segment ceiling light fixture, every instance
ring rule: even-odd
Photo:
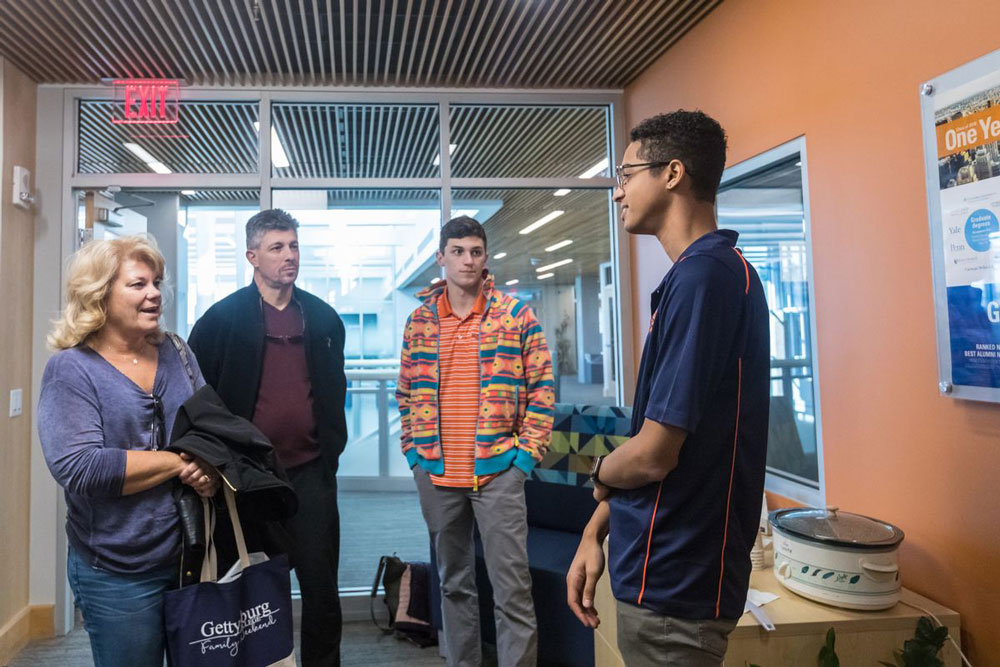
[[[563,260],[547,265],[537,268],[535,272],[542,273],[547,272],[551,270],[568,264],[574,261],[571,257]]]
[[[147,163],[147,165],[150,169],[156,173],[161,174],[168,174],[172,173],[170,169],[163,163],[158,161],[153,161],[155,162]]]
[[[579,178],[585,179],[594,177],[608,169],[609,163],[608,158],[605,158],[584,172],[579,175]]]
[[[442,279],[439,277],[435,277],[430,280],[431,284],[435,284],[441,281]]]
[[[285,150],[279,138],[275,127],[272,124],[270,133],[271,139],[271,160],[273,167],[281,169],[289,167],[290,163]],[[253,124],[256,131],[259,133],[259,122],[255,121]]]
[[[570,193],[571,190],[567,188],[562,188],[557,190],[552,194],[557,197],[561,197],[566,195]]]
[[[168,167],[154,157],[147,151],[136,143],[124,142],[123,146],[145,163],[148,168],[156,173],[163,174],[167,174],[172,173]]]
[[[565,213],[563,210],[555,210],[546,215],[542,218],[522,229],[519,233],[522,235],[528,234],[557,218]]]
[[[123,146],[134,154],[145,163],[147,163],[158,161],[153,156],[140,146],[134,143],[126,142]]]
[[[547,273],[541,274],[537,276],[537,279],[542,280],[550,278],[554,276],[555,274],[551,272]]]
[[[504,285],[511,286],[515,285],[519,283],[519,279],[513,279],[508,281],[506,281]]]
[[[507,256],[507,252],[500,252],[493,256],[493,259],[497,260],[501,260]]]
[[[568,239],[559,242],[550,246],[545,248],[545,252],[552,252],[570,245],[573,243],[573,240]]]
[[[182,190],[181,189],[180,194],[186,196],[192,196],[196,194],[196,190]]]
[[[453,154],[457,148],[457,144],[449,144],[449,157]],[[440,152],[435,157],[433,161],[433,166],[440,166]]]

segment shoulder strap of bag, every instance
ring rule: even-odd
[[[370,612],[371,618],[376,627],[386,633],[391,632],[393,627],[392,619],[387,626],[382,626],[377,619],[375,613],[375,602],[377,598],[377,594],[379,583],[385,570],[387,556],[382,556],[379,561],[378,567],[372,587],[370,597]]]
[[[235,500],[235,492],[223,481],[223,488],[227,507],[231,520],[240,562],[244,569],[249,568],[251,564]]]
[[[205,518],[207,542],[200,578],[200,582],[218,582],[218,561],[216,544],[213,537],[215,525],[215,511],[213,503],[208,499],[202,497],[203,509]],[[240,562],[243,569],[249,568],[251,563],[235,501],[235,494],[228,486],[224,485],[224,494],[232,525]]]
[[[218,578],[218,562],[216,545],[213,538],[216,518],[214,504],[202,496],[201,500],[203,508],[205,525],[206,543],[206,548],[204,557],[202,563],[202,567],[200,579],[201,582],[215,582]]]
[[[193,391],[197,390],[194,372],[187,352],[187,348],[180,336],[172,332],[166,332],[166,335],[176,349],[181,359],[183,365],[187,374]]]

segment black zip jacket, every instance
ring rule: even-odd
[[[205,384],[178,409],[171,434],[170,451],[183,452],[199,457],[217,469],[222,477],[221,483],[226,484],[235,492],[241,514],[260,519],[282,521],[293,515],[297,509],[297,501],[295,492],[277,461],[272,445],[259,429],[246,419],[232,414],[211,386]]]
[[[214,305],[197,321],[188,340],[207,383],[212,386],[233,413],[248,420],[252,420],[259,389],[265,339],[262,300],[256,283],[252,282]],[[347,442],[345,403],[347,385],[344,369],[344,354],[345,328],[336,311],[326,303],[310,293],[294,288],[294,298],[302,308],[305,330],[305,351],[312,392],[314,416],[321,459],[332,472],[336,473],[339,457]]]
[[[210,385],[204,385],[189,398],[177,412],[168,450],[197,456],[216,468],[222,477],[221,482],[234,490],[247,542],[252,551],[264,551],[269,554],[288,553],[290,546],[289,538],[281,523],[296,512],[298,504],[295,492],[278,463],[271,443],[252,423],[231,413]],[[206,547],[204,515],[201,502],[191,487],[176,482],[174,493],[179,515],[182,534],[181,580],[184,585],[196,582]],[[214,535],[219,554],[219,561],[226,569],[237,557],[231,524],[224,503],[216,502],[216,510],[219,517]]]

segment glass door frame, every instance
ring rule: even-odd
[[[404,188],[438,189],[441,194],[441,224],[450,219],[453,189],[493,188],[596,189],[613,190],[617,184],[613,178],[452,178],[449,149],[449,111],[452,104],[515,105],[606,105],[609,113],[608,154],[610,166],[616,163],[627,144],[622,90],[565,91],[559,90],[421,89],[414,90],[327,88],[253,88],[183,87],[180,92],[180,101],[259,101],[259,137],[270,137],[272,103],[438,104],[440,172],[437,178],[285,178],[272,176],[270,141],[259,141],[258,170],[256,174],[126,173],[92,174],[78,173],[79,128],[78,101],[110,99],[111,89],[103,86],[58,86],[63,99],[61,138],[62,151],[58,219],[62,220],[61,265],[79,245],[74,194],[77,190],[117,185],[124,189],[171,190],[191,189],[260,190],[260,209],[271,208],[273,189]],[[633,365],[634,334],[630,250],[627,236],[609,196],[608,221],[617,305],[614,324],[618,341],[615,360],[618,404],[631,405],[634,389],[635,369]],[[358,620],[367,616],[367,592],[345,591],[344,606],[345,620]],[[72,613],[72,596],[67,590],[56,592],[57,626],[62,628]],[[65,573],[66,538],[62,529],[56,529],[57,568]],[[60,504],[58,525],[65,521],[65,508]],[[59,307],[46,302],[35,307]],[[36,334],[35,345],[44,344]]]
[[[271,208],[272,189],[402,188],[429,188],[441,190],[441,224],[450,219],[453,189],[510,188],[580,189],[584,188],[615,189],[614,177],[578,178],[452,178],[451,170],[449,123],[452,104],[545,105],[591,105],[608,107],[610,121],[608,147],[609,162],[614,163],[627,145],[622,91],[599,91],[432,89],[405,91],[377,88],[361,90],[338,88],[287,89],[190,87],[181,89],[180,101],[259,101],[260,137],[271,136],[271,103],[438,104],[440,175],[435,178],[292,178],[272,176],[270,141],[260,141],[257,174],[157,174],[151,173],[77,174],[79,119],[76,112],[78,101],[108,99],[110,91],[104,86],[64,87],[63,180],[66,212],[74,189],[104,187],[112,184],[127,188],[162,189],[260,189],[260,208]],[[634,391],[633,338],[630,255],[626,233],[621,225],[613,203],[609,203],[609,234],[611,242],[611,258],[615,269],[618,306],[614,321],[619,341],[615,362],[618,379],[618,404],[630,405]]]

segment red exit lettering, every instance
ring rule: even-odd
[[[179,93],[179,85],[177,80],[139,80],[115,80],[116,103],[111,122],[121,124],[162,124],[178,122]]]

